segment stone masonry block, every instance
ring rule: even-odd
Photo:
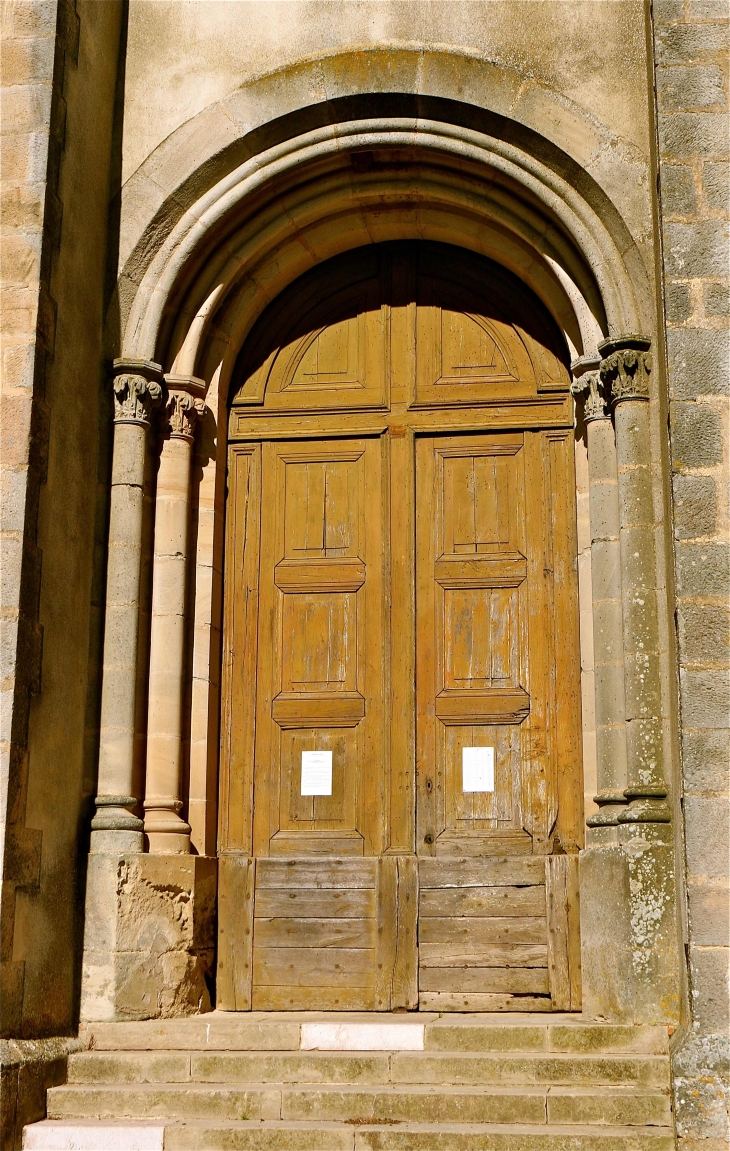
[[[676,568],[678,593],[680,597],[715,596],[730,596],[730,546],[724,543],[705,544],[681,543],[676,546]]]
[[[722,277],[730,274],[730,226],[714,219],[689,223],[667,223],[664,228],[666,273],[671,278]]]
[[[688,12],[687,14],[690,21],[700,21],[721,20],[727,22],[728,18],[728,13],[727,0],[689,0]]]
[[[670,358],[670,391],[672,399],[688,399],[715,394],[730,395],[730,334],[726,329],[689,328],[668,328],[667,341]]]
[[[701,1030],[727,1035],[730,1031],[730,951],[727,947],[709,948],[690,945],[690,961],[693,1021],[699,1024]]]
[[[677,324],[682,323],[688,319],[692,310],[689,287],[687,283],[676,283],[668,282],[665,287],[665,298],[667,321],[671,324]]]
[[[670,23],[682,19],[684,10],[684,0],[654,0],[653,8],[654,18],[657,25]]]
[[[730,655],[730,609],[725,607],[690,604],[685,604],[678,607],[677,614],[680,642],[680,658],[683,664],[694,664],[727,662]]]
[[[54,36],[56,31],[57,3],[52,0],[15,0],[15,2],[3,4],[1,29],[4,37],[24,38]]]
[[[725,154],[727,147],[727,116],[721,113],[699,112],[679,112],[661,117],[659,127],[660,155],[675,160],[693,158],[698,155],[710,157]]]
[[[706,315],[711,316],[721,316],[725,317],[730,316],[730,285],[726,284],[712,283],[703,285],[703,291],[704,307]]]
[[[728,40],[727,28],[719,24],[698,24],[680,23],[656,29],[656,41],[657,63],[659,67],[688,63],[716,53],[726,52]]]
[[[682,741],[684,784],[685,793],[716,793],[730,797],[730,773],[727,768],[730,761],[730,729],[688,730],[684,729]]]
[[[710,535],[714,533],[716,524],[717,494],[714,478],[706,476],[696,476],[676,475],[673,479],[674,513],[675,536],[679,539]]]
[[[87,894],[87,936],[85,940],[85,979],[81,1013],[85,1019],[137,1019],[178,1016],[210,1010],[208,984],[213,968],[216,885],[216,860],[199,856],[132,854],[117,856],[92,855]],[[97,900],[106,903],[105,920],[97,924],[93,914],[94,888],[98,887]],[[109,878],[113,871],[113,888],[110,892]]]
[[[730,800],[724,797],[685,796],[684,811],[688,875],[692,878],[712,879],[717,880],[726,878],[728,853],[730,849]]]
[[[727,878],[718,885],[713,885],[692,883],[688,885],[689,907],[692,941],[698,945],[709,946],[727,946],[730,939],[730,891]]]
[[[676,401],[671,404],[670,415],[672,453],[672,463],[675,471],[696,468],[710,467],[722,461],[723,455],[723,444],[722,427],[719,412],[713,407],[703,404]]]
[[[730,677],[726,670],[691,671],[680,668],[680,689],[682,701],[683,722],[687,727],[723,729],[730,727]]]
[[[660,108],[684,110],[725,104],[725,96],[722,71],[717,65],[698,66],[677,66],[658,68],[656,76]]]
[[[704,163],[702,171],[702,180],[704,193],[708,206],[711,210],[730,211],[730,161],[717,161]]]

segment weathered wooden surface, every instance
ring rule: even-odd
[[[253,858],[237,855],[224,855],[219,859],[218,882],[218,936],[216,992],[217,1006],[224,1010],[250,1010],[252,1003],[251,995],[252,981],[254,901],[256,862]]]
[[[498,289],[470,266],[440,266],[428,245],[383,246],[340,262],[305,296],[292,288],[262,317],[245,350],[231,420],[231,451],[224,683],[221,844],[257,857],[253,1004],[274,1007],[414,1008],[419,1003],[445,1010],[517,1009],[578,1001],[579,970],[571,864],[547,868],[556,838],[574,852],[582,834],[572,420],[567,373],[550,345],[549,321],[518,323],[526,302],[505,283]],[[492,747],[495,755],[495,791],[463,792],[461,755],[464,747]],[[308,749],[333,752],[332,795],[301,795],[301,754]]]
[[[556,855],[545,858],[548,938],[548,966],[551,996],[556,1010],[579,1010],[581,1006],[580,941],[579,906],[578,856]]]

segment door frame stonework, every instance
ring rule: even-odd
[[[529,125],[497,115],[490,109],[452,104],[448,83],[439,76],[420,97],[421,119],[407,116],[415,81],[396,80],[401,115],[373,115],[373,98],[358,112],[359,79],[354,79],[345,119],[337,121],[337,100],[329,102],[330,126],[308,113],[318,101],[298,94],[279,73],[274,113],[268,80],[252,84],[245,98],[277,132],[239,134],[242,147],[222,146],[208,186],[187,203],[179,196],[174,220],[153,202],[161,189],[180,187],[179,153],[159,155],[155,191],[137,239],[125,239],[128,259],[120,281],[133,298],[115,367],[115,426],[99,786],[87,891],[87,926],[100,908],[120,907],[119,860],[132,856],[142,875],[146,858],[139,801],[146,795],[156,820],[150,858],[169,854],[171,868],[183,862],[188,834],[199,857],[215,857],[223,535],[228,389],[238,350],[265,305],[312,264],[354,247],[389,239],[438,239],[487,255],[515,272],[551,310],[573,353],[579,439],[579,504],[591,506],[582,542],[592,557],[582,564],[583,656],[585,715],[594,712],[598,809],[589,819],[588,846],[581,856],[581,907],[584,1010],[610,1018],[676,1021],[681,974],[673,813],[673,688],[669,667],[663,502],[665,462],[661,426],[661,361],[652,342],[656,315],[649,272],[631,231],[637,231],[592,177],[548,104]],[[129,1018],[119,998],[123,981],[115,932],[102,939],[86,928],[82,1013],[87,1018]],[[148,430],[163,399],[166,414],[159,467],[171,482],[158,488],[151,582],[158,657],[138,642],[146,589],[143,572],[145,463],[152,439]],[[160,514],[164,492],[173,492],[184,538],[182,574],[172,598],[153,599],[165,586],[170,518]],[[162,764],[144,789],[140,756],[153,720]],[[133,549],[118,548],[129,489],[137,493]],[[147,682],[170,692],[171,706],[141,715]],[[188,620],[187,656],[169,672],[170,637]],[[194,461],[183,478],[176,470],[188,455],[175,445],[195,438]],[[190,149],[189,177],[207,160]],[[187,952],[194,969],[197,961],[193,929]],[[496,98],[493,76],[482,99]],[[286,121],[299,100],[299,120]]]

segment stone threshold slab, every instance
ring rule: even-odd
[[[103,1151],[163,1151],[164,1146],[165,1124],[149,1124],[125,1121],[43,1120],[24,1127],[23,1151]]]

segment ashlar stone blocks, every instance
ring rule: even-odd
[[[177,1017],[211,1010],[209,986],[213,963],[217,860],[207,857],[93,853],[89,857],[81,1015],[85,1021],[111,1021]]]

